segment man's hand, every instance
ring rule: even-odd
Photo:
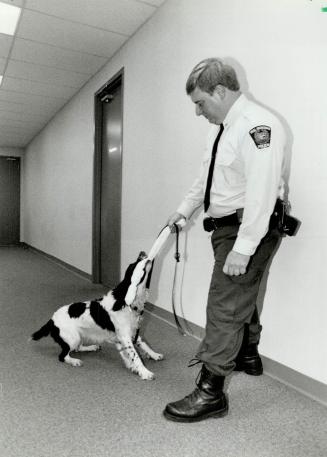
[[[174,224],[179,224],[177,223],[182,222],[182,225],[185,225],[186,218],[181,214],[177,212],[174,212],[168,219],[167,224],[170,228],[173,233],[175,230]]]
[[[246,269],[251,256],[247,255],[244,255],[232,250],[227,256],[224,267],[223,268],[223,272],[228,275],[233,276],[233,275],[238,276],[246,273]]]

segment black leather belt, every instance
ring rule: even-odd
[[[210,232],[215,230],[221,227],[230,226],[236,226],[240,225],[241,221],[238,216],[237,212],[233,213],[233,214],[219,218],[206,217],[203,221],[203,227],[205,231]],[[270,218],[269,229],[277,228],[279,225],[279,220],[281,216],[282,208],[282,200],[278,199],[275,205],[274,210]],[[239,211],[243,210],[236,210]]]
[[[233,213],[233,214],[219,218],[216,218],[208,217],[203,220],[203,227],[205,231],[210,232],[215,230],[221,227],[227,226],[240,225],[240,222],[237,213]]]

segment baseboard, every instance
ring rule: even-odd
[[[327,385],[310,377],[288,367],[267,357],[263,356],[262,357],[264,369],[264,373],[272,378],[277,380],[293,388],[299,392],[324,405],[327,406]]]
[[[327,406],[327,385],[288,367],[267,357],[263,356],[262,357],[264,369],[264,374],[292,388],[310,398],[326,406]],[[150,303],[148,303],[145,310],[157,318],[162,320],[172,326],[177,327],[172,313],[157,306]],[[201,341],[205,332],[203,328],[186,320],[182,321],[186,333]]]
[[[57,264],[75,274],[87,280],[92,282],[92,276],[77,268],[61,260],[56,257],[44,252],[44,251],[38,249],[24,242],[20,243],[20,244],[23,248],[28,249],[40,255],[45,257],[49,260]]]

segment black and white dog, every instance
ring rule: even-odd
[[[163,238],[152,250],[151,258],[141,251],[135,263],[130,264],[126,271],[124,278],[117,286],[102,298],[91,301],[79,302],[63,306],[56,311],[48,322],[31,336],[32,340],[38,340],[49,335],[60,345],[62,350],[58,359],[73,366],[82,366],[82,360],[70,356],[71,351],[95,351],[100,348],[99,344],[106,341],[115,344],[127,368],[136,373],[144,380],[153,380],[154,374],[145,367],[135,347],[139,349],[142,356],[155,360],[163,360],[163,355],[153,351],[141,337],[139,331],[145,304],[148,296],[147,282],[152,266],[153,258],[168,235],[166,234]]]

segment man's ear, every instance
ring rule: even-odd
[[[215,92],[220,98],[222,101],[225,97],[226,93],[226,88],[223,86],[218,84],[215,88],[214,90],[214,94]]]

